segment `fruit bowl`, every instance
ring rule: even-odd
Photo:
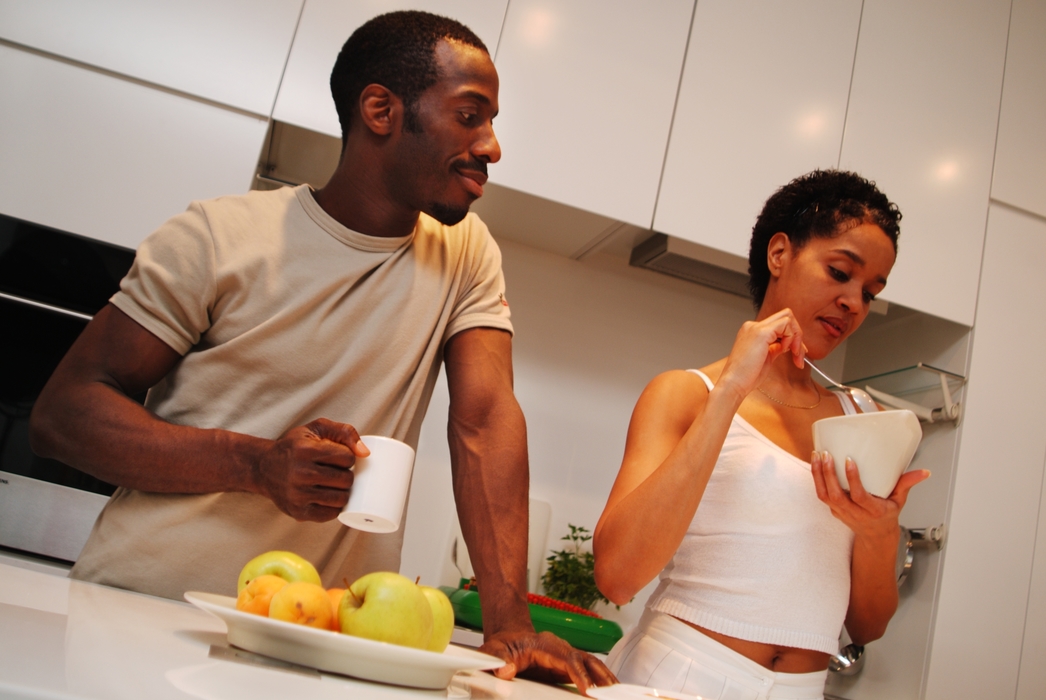
[[[445,689],[456,672],[462,671],[491,670],[505,665],[503,661],[491,656],[452,645],[440,653],[390,644],[290,623],[236,610],[234,598],[211,593],[185,592],[185,600],[226,622],[228,644],[262,655],[325,671],[388,684],[427,689]]]

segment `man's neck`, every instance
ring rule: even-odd
[[[416,210],[405,210],[397,205],[382,190],[381,179],[375,168],[369,168],[364,164],[350,165],[346,154],[335,173],[324,187],[314,192],[314,197],[322,209],[334,219],[351,230],[367,235],[378,237],[399,237],[409,235],[415,228],[420,212]]]

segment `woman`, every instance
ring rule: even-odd
[[[881,637],[898,603],[894,564],[899,538],[898,515],[911,488],[930,474],[922,469],[904,474],[888,499],[865,493],[853,461],[846,460],[849,494],[840,487],[830,455],[813,453],[812,424],[819,419],[856,412],[849,399],[818,386],[803,359],[823,359],[861,325],[894,264],[900,212],[872,183],[850,172],[815,171],[792,181],[769,198],[753,229],[750,253],[750,287],[758,316],[741,327],[729,356],[699,370],[669,371],[653,379],[639,399],[630,423],[622,466],[594,534],[597,585],[612,602],[623,604],[660,573],[661,581],[638,624],[612,651],[607,663],[621,681],[714,698],[822,698],[829,657],[836,652],[843,622],[854,642],[863,644]]]

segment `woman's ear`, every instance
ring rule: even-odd
[[[392,134],[402,117],[403,109],[403,103],[397,96],[380,84],[369,84],[361,91],[359,103],[361,122],[372,132],[378,135],[386,136]]]
[[[778,232],[773,235],[768,244],[767,253],[767,263],[771,276],[775,278],[779,276],[786,260],[790,258],[792,254],[792,245],[790,239],[786,233],[782,232]]]

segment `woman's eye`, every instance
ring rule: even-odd
[[[831,276],[836,280],[840,282],[847,282],[849,279],[849,275],[844,272],[833,267],[829,266],[828,269]]]

